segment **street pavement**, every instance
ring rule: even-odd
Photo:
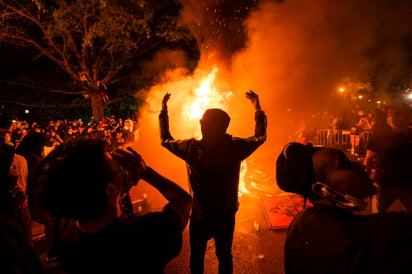
[[[236,217],[236,223],[233,243],[234,273],[247,273],[278,274],[284,273],[283,266],[283,249],[286,233],[286,229],[280,229],[278,230],[270,229],[267,223],[261,202],[261,197],[273,195],[275,193],[264,192],[255,190],[247,194],[242,194],[239,199],[240,207]],[[190,273],[189,268],[189,258],[190,252],[188,228],[186,228],[183,234],[183,245],[180,254],[169,263],[165,269],[165,273],[175,274],[181,274]],[[54,273],[59,274],[66,273],[56,264],[48,264],[45,262],[46,252],[46,245],[44,239],[41,234],[41,228],[37,227],[34,233],[38,239],[35,242],[35,247],[46,267],[47,273]],[[205,259],[205,273],[218,273],[218,263],[215,254],[215,248],[213,240],[209,241]],[[138,266],[136,266],[136,273],[138,273]]]

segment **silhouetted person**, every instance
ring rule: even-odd
[[[179,186],[159,174],[145,164],[139,154],[129,147],[127,151],[119,150],[111,153],[107,152],[107,143],[100,139],[80,139],[60,145],[48,154],[41,164],[39,179],[42,185],[41,204],[50,214],[57,217],[55,233],[55,245],[59,260],[66,271],[70,273],[162,273],[166,264],[180,252],[182,241],[182,232],[188,222],[192,200],[190,195]],[[139,180],[143,179],[159,191],[168,201],[161,212],[151,212],[142,216],[134,215],[125,218],[121,217],[120,200]]]
[[[241,162],[257,149],[266,139],[266,117],[260,106],[257,94],[252,91],[247,91],[246,96],[252,103],[256,111],[255,116],[256,123],[254,136],[247,138],[237,138],[225,133],[230,121],[229,115],[221,109],[207,109],[200,120],[202,139],[174,140],[169,131],[169,126],[167,108],[167,103],[170,97],[169,92],[163,97],[162,110],[159,117],[161,133],[162,145],[187,163],[191,188],[193,192],[193,205],[189,228],[191,249],[190,266],[192,273],[203,273],[204,267],[204,258],[208,240],[214,238],[216,249],[216,253],[219,263],[219,273],[232,273],[233,265],[231,252],[235,222],[235,215],[238,209],[238,194],[239,174]]]
[[[284,147],[277,160],[276,176],[278,185],[283,190],[301,195],[313,202],[313,207],[308,207],[295,216],[288,229],[285,245],[284,254],[285,260],[284,265],[286,274],[295,273],[333,274],[346,273],[410,273],[412,266],[412,214],[398,212],[363,215],[356,214],[365,208],[377,189],[360,163],[350,161],[344,153],[334,148],[314,148],[310,145],[304,145],[297,143],[290,143]]]
[[[44,147],[50,144],[48,137],[45,134],[34,132],[23,137],[21,144],[17,147],[16,152],[21,155],[26,159],[28,167],[28,172],[27,188],[26,192],[28,197],[28,206],[32,220],[34,220],[44,226],[47,245],[48,250],[46,260],[50,263],[56,262],[57,258],[54,250],[53,237],[53,231],[54,221],[51,215],[39,207],[39,198],[38,196],[40,187],[35,178],[40,162],[44,156]]]
[[[14,154],[14,147],[0,142],[0,254],[0,273],[14,273],[18,274],[25,273],[44,273],[40,260],[27,237],[24,225],[19,213],[21,207],[27,198],[24,192],[17,182],[18,178],[17,174],[11,166]]]
[[[392,105],[387,108],[387,123],[389,129],[375,132],[375,135],[369,141],[364,162],[367,172],[370,173],[374,166],[375,168],[374,180],[378,185],[379,190],[377,196],[377,207],[379,212],[385,212],[390,208],[394,201],[399,200],[408,211],[412,213],[412,130],[408,128],[408,124],[410,116],[408,107],[403,105]]]

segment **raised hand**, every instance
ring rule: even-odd
[[[145,163],[142,157],[135,150],[130,147],[127,147],[127,150],[120,149],[116,149],[115,151],[111,153],[112,157],[116,159],[119,164],[128,172],[129,180],[130,185],[136,185],[138,181],[142,178],[147,168]]]
[[[258,95],[252,90],[250,90],[246,92],[246,98],[250,100],[254,107],[256,111],[261,111],[260,103],[259,100]]]
[[[167,102],[169,101],[171,94],[172,93],[166,93],[163,98],[162,101],[162,109],[167,109]]]

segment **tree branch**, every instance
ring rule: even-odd
[[[9,103],[24,106],[28,107],[45,108],[69,108],[79,106],[88,106],[91,104],[87,103],[67,104],[63,104],[53,105],[45,105],[29,104],[21,102],[9,100],[0,99],[0,102]]]
[[[3,82],[9,84],[21,86],[28,87],[33,89],[37,89],[53,93],[67,94],[74,95],[79,94],[83,94],[83,92],[73,92],[61,90],[48,89],[36,86],[31,85],[26,83],[21,83],[5,80],[0,79],[0,82]]]
[[[57,59],[57,58],[48,52],[45,48],[41,46],[37,43],[30,37],[26,35],[25,41],[30,43],[37,48],[47,56],[60,67],[65,71],[75,80],[79,80],[77,75],[72,69],[69,62],[64,54],[57,46],[51,38],[46,35],[46,31],[43,26],[41,22],[33,15],[22,5],[15,1],[14,2],[17,7],[7,4],[3,2],[3,5],[20,16],[28,20],[37,26],[41,31],[51,47],[61,58],[62,60]]]

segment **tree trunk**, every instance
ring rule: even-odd
[[[92,111],[94,119],[94,120],[98,122],[103,121],[103,120],[105,116],[104,115],[105,105],[99,93],[93,93],[89,96],[91,97]]]

